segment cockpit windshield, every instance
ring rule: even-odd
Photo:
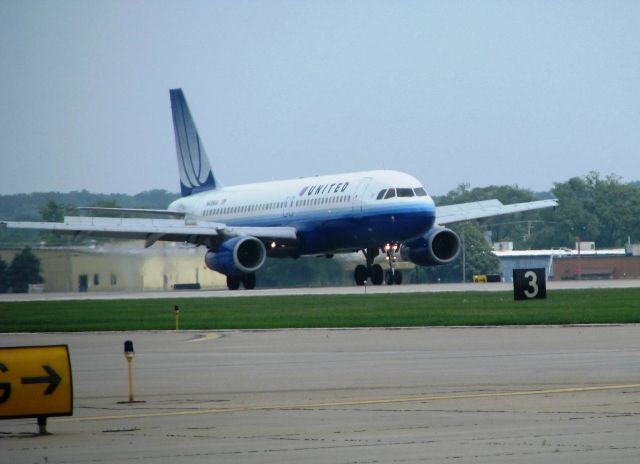
[[[418,196],[427,196],[427,193],[423,187],[413,188],[403,187],[395,188],[383,189],[378,192],[376,199],[378,200],[387,199],[396,197],[405,197],[403,198]]]

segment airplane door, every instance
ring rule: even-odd
[[[295,201],[295,197],[291,196],[289,196],[288,198],[287,196],[283,209],[283,217],[288,217],[293,216],[293,206]]]
[[[352,211],[356,216],[361,214],[363,210],[364,202],[367,189],[372,179],[371,177],[364,177],[359,183],[352,198]]]

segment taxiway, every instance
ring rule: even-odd
[[[619,326],[307,330],[45,334],[2,334],[2,346],[69,343],[75,386],[75,411],[72,417],[49,419],[50,436],[35,436],[35,419],[0,421],[0,463],[109,463],[113,462],[196,463],[316,463],[405,463],[450,462],[498,463],[527,462],[635,463],[640,450],[640,325]],[[134,372],[136,399],[145,403],[120,404],[127,399],[127,369],[122,350],[125,339],[135,343]]]

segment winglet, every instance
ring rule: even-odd
[[[216,189],[218,184],[213,174],[205,151],[203,147],[194,122],[191,115],[185,98],[182,89],[171,89],[170,94],[178,163],[180,176],[181,191],[182,197],[203,191]]]

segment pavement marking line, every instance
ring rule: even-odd
[[[212,340],[215,340],[221,337],[221,334],[217,333],[207,333],[202,336],[198,338],[186,341],[189,343],[194,343]]]
[[[588,387],[575,387],[538,390],[504,392],[459,394],[432,396],[416,396],[367,400],[358,400],[334,402],[310,403],[243,406],[239,407],[219,408],[195,410],[114,415],[50,419],[56,422],[71,422],[98,421],[122,419],[132,419],[194,415],[224,413],[244,412],[270,410],[303,409],[312,409],[332,407],[355,406],[417,402],[462,399],[509,397],[553,394],[578,393],[636,388],[640,388],[640,384],[629,384],[625,385],[611,385]]]

